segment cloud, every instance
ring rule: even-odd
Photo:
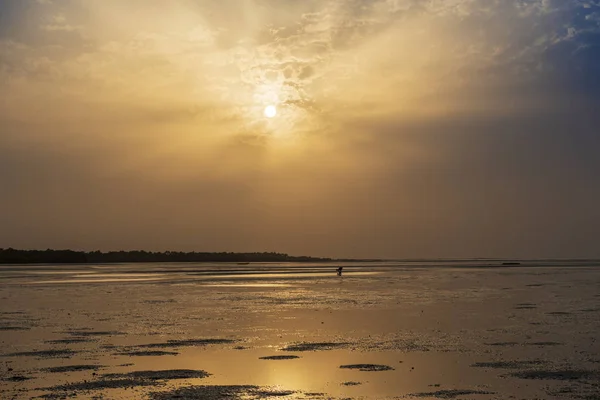
[[[597,237],[600,218],[594,205],[600,198],[595,180],[600,170],[595,152],[600,101],[600,5],[594,1],[518,0],[492,2],[484,0],[329,0],[175,1],[143,0],[67,1],[7,1],[0,4],[0,180],[11,195],[3,197],[1,219],[18,230],[0,237],[9,246],[109,246],[199,249],[190,237],[202,238],[209,250],[273,250],[324,255],[383,257],[598,255],[596,245],[584,236]],[[61,233],[53,236],[47,227],[30,243],[26,234],[38,219]],[[263,117],[264,107],[276,103],[279,117],[268,121]],[[36,190],[48,194],[46,203],[36,198]],[[112,238],[111,224],[125,232]],[[70,245],[73,230],[81,239]]]
[[[53,31],[60,31],[71,32],[81,30],[83,26],[75,26],[68,24],[66,17],[62,14],[52,15],[48,20],[48,23],[39,27],[43,30],[52,32]]]

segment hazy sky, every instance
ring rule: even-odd
[[[228,251],[273,251],[335,257],[600,257],[600,1],[559,0],[0,0],[0,247]],[[263,114],[266,106],[276,106],[277,116],[269,119]]]

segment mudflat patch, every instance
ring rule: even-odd
[[[177,369],[172,370],[159,370],[135,371],[127,373],[115,373],[102,375],[105,378],[115,379],[132,378],[137,379],[160,380],[192,379],[193,378],[204,378],[210,376],[208,372],[201,370]]]
[[[562,370],[528,370],[511,373],[510,376],[522,379],[551,380],[569,380],[592,379],[600,379],[600,371],[596,370],[574,369],[566,369]]]
[[[251,385],[232,385],[228,386],[193,386],[180,388],[166,392],[152,392],[149,397],[152,400],[166,400],[179,399],[202,400],[254,400],[268,398],[273,398],[289,396],[297,392],[291,391],[260,387]]]
[[[440,349],[444,346],[441,342],[435,343],[434,342],[424,343],[422,339],[406,338],[396,338],[379,340],[371,338],[363,338],[356,343],[353,348],[363,351],[390,351],[388,350],[407,352],[427,352],[432,350],[432,348],[436,348]]]
[[[29,330],[32,328],[28,327],[20,326],[4,325],[0,325],[0,331],[22,331]]]
[[[184,347],[205,346],[209,345],[230,344],[238,341],[233,339],[211,338],[206,339],[196,339],[174,340],[169,340],[166,342],[160,343],[156,343],[144,344],[135,346],[141,348],[169,348]]]
[[[116,331],[103,331],[83,330],[71,330],[64,332],[72,336],[84,337],[103,336],[107,336],[122,335],[126,334],[124,332]]]
[[[542,364],[542,361],[538,360],[533,360],[531,361],[508,361],[486,362],[480,362],[472,364],[471,363],[471,367],[481,368],[500,369],[515,369],[528,368],[532,366]]]
[[[132,351],[124,351],[116,353],[116,355],[138,356],[161,356],[172,355],[176,355],[180,354],[178,352],[170,351],[161,351],[157,350],[151,351],[152,350],[146,351],[138,351],[134,350]]]
[[[4,381],[13,382],[21,382],[32,379],[33,378],[21,375],[13,375],[15,376],[11,376],[4,379]]]
[[[288,345],[280,350],[287,351],[297,352],[308,351],[318,351],[331,350],[339,348],[344,348],[350,344],[346,342],[313,342],[315,343],[307,342]]]
[[[557,342],[551,341],[539,341],[537,342],[529,342],[525,343],[525,345],[542,347],[551,346],[557,346],[564,345],[564,343]]]
[[[101,368],[105,368],[105,366],[99,365],[69,365],[67,366],[50,367],[42,370],[43,371],[53,373],[66,373],[70,372],[89,371],[95,371]]]
[[[45,341],[45,343],[52,344],[70,344],[85,343],[94,342],[98,339],[80,337],[82,338],[71,338],[61,339],[51,340]]]
[[[493,392],[474,390],[459,390],[453,389],[451,390],[441,390],[433,392],[412,393],[411,396],[418,397],[432,397],[446,399],[452,399],[456,398],[460,396],[471,395],[477,395],[482,394],[480,395],[494,394]]]
[[[349,365],[342,365],[338,368],[345,369],[353,369],[361,371],[375,372],[380,371],[386,371],[393,370],[395,369],[391,367],[386,365],[372,364],[353,364]]]
[[[37,390],[44,390],[53,392],[52,395],[56,396],[57,392],[85,392],[108,389],[131,389],[136,387],[153,386],[157,384],[155,381],[143,379],[137,379],[105,379],[72,383],[45,388],[41,388]],[[47,395],[46,397],[51,397]]]
[[[136,371],[128,373],[116,374],[105,374],[100,379],[53,386],[53,387],[38,389],[52,392],[44,397],[48,398],[54,398],[62,396],[72,396],[73,392],[77,395],[85,393],[107,389],[133,389],[138,387],[157,386],[163,385],[165,381],[179,379],[202,378],[209,376],[210,374],[201,370],[164,370],[160,371]]]
[[[273,355],[275,356],[271,356],[259,357],[259,359],[264,360],[288,360],[301,358],[299,356],[291,355]]]
[[[67,349],[57,349],[55,350],[44,350],[38,351],[18,352],[6,354],[5,356],[14,357],[19,357],[23,356],[26,357],[49,358],[69,358],[77,353],[75,351]]]
[[[173,299],[169,299],[165,300],[144,300],[143,303],[150,304],[164,304],[175,303],[177,302]]]
[[[485,343],[485,345],[490,346],[506,347],[510,347],[515,346],[519,344],[518,342],[506,341],[508,342],[499,342]]]

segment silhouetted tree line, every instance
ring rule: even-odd
[[[303,262],[332,261],[328,258],[319,258],[303,256],[291,256],[283,253],[269,252],[241,253],[225,252],[214,253],[208,252],[177,252],[117,251],[103,252],[99,251],[87,252],[80,252],[69,250],[28,250],[0,249],[0,264],[22,264],[45,263],[118,263],[151,262]]]
[[[7,264],[19,264],[42,263],[83,263],[87,262],[86,254],[82,252],[78,252],[70,250],[17,250],[10,248],[8,249],[0,249],[0,263]]]

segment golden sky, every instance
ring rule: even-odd
[[[0,225],[0,247],[228,251],[272,251],[339,257],[561,257],[600,255],[597,245],[589,238],[600,235],[599,122],[596,110],[600,99],[599,5],[592,1],[559,0],[205,0],[0,0]],[[272,118],[265,117],[265,108],[278,113]]]

